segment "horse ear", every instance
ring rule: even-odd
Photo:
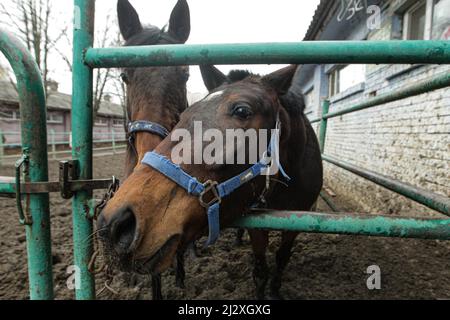
[[[279,95],[283,95],[287,93],[292,83],[292,81],[297,69],[297,65],[291,65],[267,75],[262,78],[263,82],[264,82],[277,91]]]
[[[120,30],[123,37],[126,40],[130,39],[133,36],[139,33],[143,29],[138,15],[134,7],[130,4],[128,0],[118,0],[117,7],[117,11]]]
[[[170,17],[169,26],[169,34],[175,38],[181,42],[179,43],[185,43],[189,37],[191,28],[190,23],[190,12],[188,4],[186,0],[178,0],[178,1],[173,10]]]
[[[219,69],[212,65],[200,65],[200,69],[203,80],[205,85],[210,92],[228,81],[228,80],[227,76],[222,73]]]

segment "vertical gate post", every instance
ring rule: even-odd
[[[324,100],[322,106],[322,112],[320,124],[319,133],[319,143],[321,152],[323,155],[324,151],[326,138],[327,125],[328,119],[324,118],[328,113],[330,104],[329,100]]]
[[[4,140],[4,135],[1,129],[0,130],[0,165],[1,167],[3,163],[4,153],[4,145],[3,138]]]
[[[93,39],[95,8],[95,0],[74,0],[74,25],[73,48],[73,84],[72,107],[72,157],[78,163],[79,179],[92,179],[92,151],[93,145],[92,140],[93,116],[92,100],[93,84],[93,70],[84,63],[84,52],[93,45]],[[90,300],[95,298],[95,285],[93,276],[88,269],[88,264],[93,252],[93,246],[90,239],[93,229],[92,222],[89,218],[89,202],[92,197],[92,192],[80,191],[74,194],[72,206],[73,212],[73,229],[74,259],[77,269],[80,273],[80,282],[76,287],[76,300]]]
[[[26,174],[27,180],[31,182],[48,182],[47,143],[46,114],[46,105],[44,87],[41,75],[35,60],[20,41],[7,31],[0,29],[0,50],[5,56],[13,68],[17,81],[18,94],[20,103],[22,151],[27,160],[25,164],[27,169]],[[35,300],[46,300],[53,299],[53,285],[49,199],[49,194],[32,194],[23,196],[27,204],[25,213],[31,221],[25,226],[26,232],[30,299]]]
[[[51,145],[52,155],[52,159],[56,160],[54,159],[58,158],[56,156],[56,145],[55,134],[55,130],[53,129],[52,128],[50,132],[51,138]]]
[[[111,129],[112,146],[113,154],[116,154],[116,148],[115,133],[114,129]]]

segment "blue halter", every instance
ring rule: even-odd
[[[275,160],[282,175],[289,181],[289,177],[284,171],[279,163],[278,154],[278,134],[273,134],[267,151],[260,161],[242,173],[226,181],[219,184],[218,182],[209,180],[205,183],[201,183],[167,158],[155,152],[147,152],[141,163],[151,167],[167,177],[183,188],[191,195],[198,197],[201,205],[207,210],[209,233],[208,239],[205,246],[213,245],[217,240],[220,232],[220,216],[219,211],[222,198],[227,196],[246,183],[263,174],[269,169],[272,162],[271,153],[273,151],[275,155]],[[208,193],[212,193],[212,199],[205,203],[205,197]],[[279,126],[279,122],[277,122],[277,129]]]
[[[130,137],[134,134],[138,132],[146,132],[158,135],[159,136],[163,139],[164,139],[168,136],[170,132],[164,127],[156,123],[150,121],[142,120],[137,120],[139,121],[134,121],[129,123],[128,126],[128,133]]]

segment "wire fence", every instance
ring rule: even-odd
[[[116,154],[124,153],[126,149],[127,140],[124,132],[119,132],[112,130],[111,131],[95,132],[93,133],[94,155],[104,155],[105,153]],[[70,158],[72,150],[72,132],[60,132],[53,130],[49,130],[47,142],[49,159],[59,160],[61,159]],[[21,133],[12,131],[10,132],[0,130],[0,165],[9,164],[17,160],[21,153]]]

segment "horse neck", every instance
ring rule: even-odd
[[[162,138],[158,135],[146,132],[136,132],[133,144],[129,143],[127,149],[125,171],[125,176],[128,177],[136,166],[141,162],[146,153],[155,149],[161,142]],[[154,122],[164,127],[170,131],[173,129],[178,122],[181,113],[187,106],[187,100],[178,105],[168,106],[160,106],[156,108],[147,108],[153,110],[145,114],[139,113],[130,117],[133,121],[142,120]]]

